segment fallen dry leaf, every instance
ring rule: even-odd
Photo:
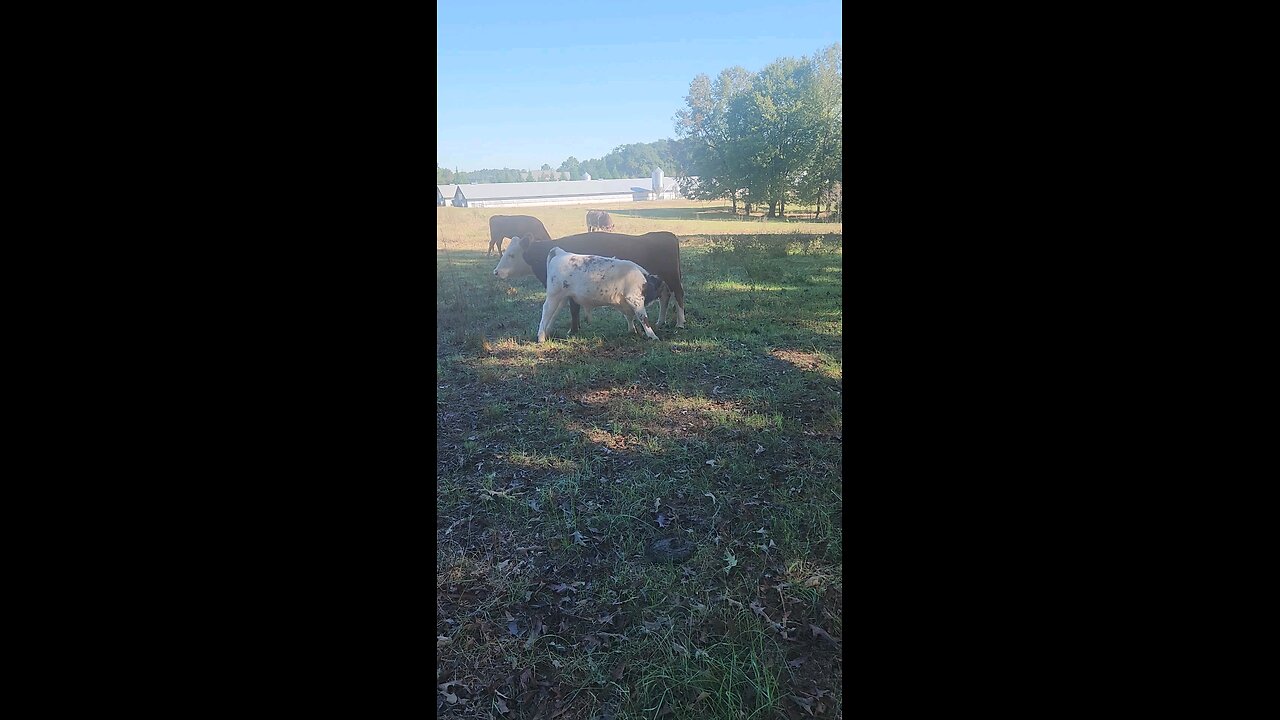
[[[759,454],[765,451],[762,445],[757,444],[757,449],[755,450],[755,454]]]
[[[670,524],[670,521],[664,513],[659,513],[657,517],[657,522],[659,526],[665,528]]]
[[[834,644],[838,644],[840,641],[834,638],[823,629],[810,623],[810,627],[814,637],[820,637]]]
[[[437,648],[443,647],[451,643],[452,638],[445,636],[437,636]]]

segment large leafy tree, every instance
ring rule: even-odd
[[[732,102],[751,87],[753,75],[743,68],[735,66],[722,71],[714,82],[705,74],[699,74],[691,81],[685,108],[677,112],[675,118],[675,131],[685,142],[688,174],[698,176],[699,180],[691,195],[700,199],[730,199],[736,214],[740,188],[744,188],[750,166],[730,121]]]
[[[729,115],[730,135],[751,168],[745,182],[752,196],[768,203],[770,218],[784,215],[786,202],[795,197],[796,189],[812,161],[819,135],[819,111],[814,94],[813,67],[804,59],[780,58],[762,69],[753,79],[751,90],[735,96],[730,104]]]
[[[675,114],[675,128],[681,139],[687,174],[700,177],[693,196],[703,199],[729,198],[736,213],[738,199],[745,201],[748,213],[754,203],[768,203],[770,217],[784,215],[787,202],[831,203],[842,176],[842,148],[841,45],[837,43],[810,58],[780,58],[753,75],[738,67],[723,70],[714,82],[702,73],[691,82],[685,108]]]
[[[836,43],[815,55],[812,61],[813,73],[813,97],[816,104],[818,137],[811,162],[797,186],[797,195],[801,202],[815,204],[815,219],[825,204],[830,210],[838,198],[836,191],[842,179],[842,49],[840,44]]]

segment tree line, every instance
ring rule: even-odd
[[[787,202],[829,207],[839,214],[842,173],[842,46],[838,42],[811,57],[780,58],[754,74],[739,66],[722,70],[714,81],[705,74],[697,75],[690,84],[685,107],[675,114],[675,131],[685,143],[687,174],[700,178],[690,195],[701,200],[729,199],[735,212],[741,200],[749,213],[753,205],[768,205],[768,217],[783,216]]]
[[[662,168],[665,174],[672,176],[685,176],[687,150],[683,141],[663,139],[649,143],[634,143],[619,146],[601,158],[581,161],[570,155],[554,172],[549,164],[543,164],[540,171],[532,171],[503,168],[456,172],[437,165],[437,184],[466,184],[470,182],[494,183],[560,180],[581,180],[588,172],[593,179],[614,179],[650,177],[654,168]]]
[[[572,155],[556,169],[569,172],[571,180],[580,180],[587,173],[594,179],[616,179],[650,177],[655,168],[661,168],[667,176],[683,176],[687,174],[686,169],[688,152],[685,142],[671,139],[664,139],[649,143],[635,143],[618,146],[603,157],[580,162]]]
[[[437,165],[436,184],[466,184],[471,182],[490,183],[500,183],[546,181],[561,179],[556,172],[552,171],[549,164],[543,164],[540,170],[528,170],[504,168],[500,169],[484,169],[472,171],[462,171],[456,172]]]

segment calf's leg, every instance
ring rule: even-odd
[[[624,315],[628,316],[628,321],[630,325],[633,316],[639,320],[644,329],[645,335],[652,340],[659,339],[653,331],[649,321],[642,296],[636,296],[626,300]]]
[[[553,293],[549,293],[544,303],[541,321],[539,327],[537,339],[539,343],[545,342],[547,338],[547,332],[554,321],[554,317],[559,311],[564,301],[564,297]]]

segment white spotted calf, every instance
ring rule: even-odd
[[[658,339],[651,327],[644,307],[658,295],[664,281],[659,276],[651,274],[634,262],[596,255],[586,255],[567,252],[554,246],[547,255],[547,293],[537,337],[539,343],[545,342],[547,332],[559,310],[570,299],[585,308],[605,306],[615,307],[625,315],[630,331],[636,333],[634,320],[639,319],[647,337],[654,340]]]

